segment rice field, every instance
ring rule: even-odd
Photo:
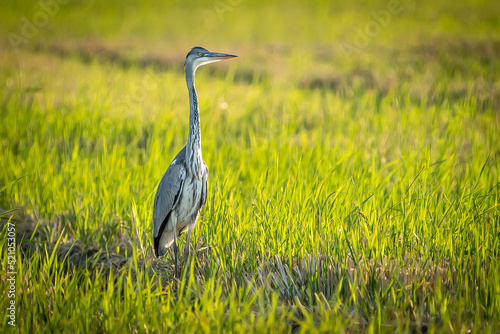
[[[3,3],[0,13],[0,237],[2,333],[152,332],[199,333],[225,332],[348,333],[495,333],[500,331],[500,66],[500,3],[479,1],[419,3],[415,1],[259,1],[96,1],[21,1]],[[189,108],[183,68],[186,53],[197,44],[212,51],[236,54],[239,58],[202,67],[196,72],[196,88],[199,96],[203,157],[209,169],[209,195],[191,239],[191,257],[182,260],[182,276],[175,281],[173,253],[157,259],[153,251],[152,220],[154,193],[163,174],[188,137]],[[185,236],[179,238],[182,253]]]

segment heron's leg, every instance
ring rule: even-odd
[[[174,252],[174,258],[175,268],[175,272],[174,274],[175,278],[178,278],[178,248],[176,240],[176,238],[174,238],[173,248]]]
[[[171,218],[171,222],[174,235],[173,247],[174,253],[175,272],[174,275],[175,278],[178,278],[178,251],[177,238],[176,225],[177,221],[175,216],[174,214]]]
[[[189,227],[186,241],[183,252],[183,262],[186,263],[188,259],[190,251],[190,240],[192,232],[192,227]]]

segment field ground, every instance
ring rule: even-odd
[[[0,181],[2,286],[8,287],[15,276],[15,299],[1,293],[0,306],[3,311],[15,300],[15,327],[9,325],[8,311],[2,317],[1,332],[261,332],[496,332],[500,330],[500,112],[500,4],[493,1],[440,1],[427,4],[414,1],[313,2],[215,1],[201,2],[95,1],[42,4],[23,0],[2,5],[0,13]],[[177,290],[173,280],[173,256],[153,257],[151,224],[154,192],[161,177],[187,137],[188,102],[182,66],[185,55],[196,44],[214,51],[238,54],[240,58],[199,68],[196,81],[200,102],[203,156],[209,168],[209,197],[192,236],[192,256],[183,264]],[[15,264],[9,256],[9,221],[16,224]]]

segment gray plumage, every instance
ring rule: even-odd
[[[202,47],[194,47],[187,55],[185,63],[186,82],[189,94],[190,108],[189,133],[187,142],[172,162],[163,176],[158,187],[154,202],[153,223],[154,249],[157,257],[165,254],[170,246],[174,244],[175,266],[177,275],[177,245],[176,240],[183,232],[188,232],[184,256],[188,256],[191,232],[195,225],[200,211],[206,202],[208,186],[208,169],[202,158],[200,121],[197,96],[194,84],[194,75],[197,67],[206,64],[224,59],[236,57],[232,55],[210,52]]]

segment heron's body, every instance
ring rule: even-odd
[[[200,47],[195,47],[188,53],[185,64],[186,80],[189,94],[190,108],[190,116],[188,140],[186,144],[174,159],[160,181],[155,198],[153,216],[154,249],[157,256],[162,256],[173,243],[174,247],[175,261],[177,271],[177,247],[176,240],[183,232],[188,232],[185,250],[189,249],[191,232],[195,225],[200,211],[206,202],[208,186],[208,169],[202,157],[200,121],[197,95],[194,86],[194,74],[198,66],[223,59],[235,57],[235,56],[210,52]]]
[[[157,256],[162,256],[174,241],[174,239],[195,226],[200,211],[206,202],[208,182],[208,170],[205,163],[202,160],[197,162],[195,168],[189,168],[185,157],[186,147],[184,147],[175,158],[164,175],[160,183],[155,200],[154,221],[161,221],[165,226],[158,225],[162,231],[161,237],[155,229],[155,249]],[[169,213],[165,211],[166,206],[160,204],[172,199],[165,198],[165,194],[168,193],[168,189],[175,189],[176,187],[178,190],[174,197],[172,208]]]

